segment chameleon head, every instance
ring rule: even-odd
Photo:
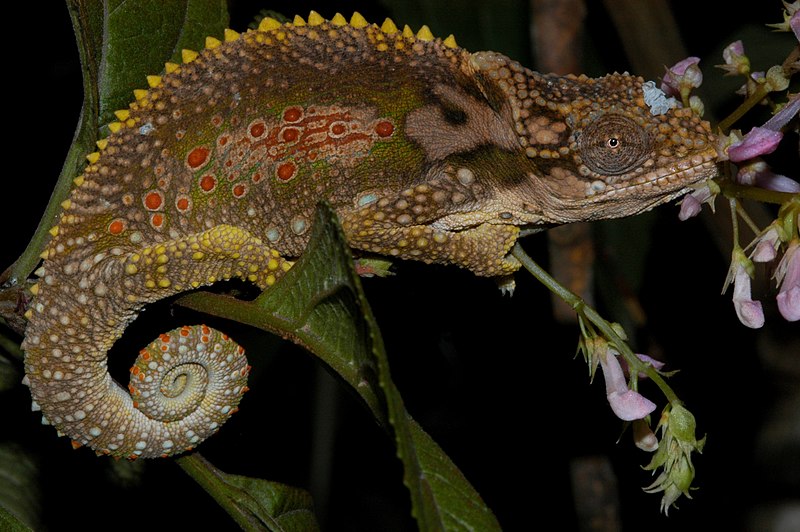
[[[518,142],[531,164],[526,178],[507,191],[503,203],[515,202],[527,214],[519,217],[532,224],[561,223],[628,216],[651,209],[690,190],[691,185],[715,176],[717,153],[710,125],[641,78],[625,74],[613,74],[600,78],[544,75],[528,70],[498,53],[480,52],[471,55],[470,63],[488,99],[502,95],[504,107],[509,108]]]

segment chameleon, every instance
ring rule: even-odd
[[[635,215],[671,200],[716,174],[715,138],[708,123],[678,104],[657,109],[648,102],[645,80],[623,72],[596,78],[539,74],[496,52],[466,52],[451,37],[436,39],[425,25],[416,33],[387,19],[382,25],[370,24],[357,12],[348,20],[338,13],[328,21],[314,12],[285,23],[265,17],[258,28],[241,33],[226,29],[223,39],[207,38],[203,51],[183,50],[180,64],[168,62],[161,76],[150,76],[127,109],[120,110],[63,204],[39,267],[24,340],[25,374],[35,409],[62,434],[102,455],[131,459],[169,456],[190,450],[216,431],[239,406],[249,370],[242,348],[222,333],[201,324],[165,332],[138,353],[127,390],[113,380],[107,369],[108,350],[148,303],[226,279],[240,278],[264,290],[275,284],[305,250],[316,205],[325,199],[336,211],[349,244],[356,252],[458,266],[484,277],[509,278],[521,265],[509,252],[519,236],[560,224]]]

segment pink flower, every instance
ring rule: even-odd
[[[789,24],[796,38],[800,42],[800,9],[796,9],[796,10],[790,19]]]
[[[762,263],[769,262],[775,259],[777,255],[777,250],[780,244],[780,235],[778,230],[774,225],[770,227],[755,240],[756,244],[752,256],[752,261]]]
[[[796,193],[800,192],[800,183],[788,177],[774,173],[764,161],[757,159],[751,163],[741,166],[738,171],[736,177],[737,182],[744,185],[753,185],[762,188],[779,192]]]
[[[682,98],[690,92],[692,88],[699,87],[703,80],[702,72],[697,65],[700,60],[698,57],[689,57],[680,61],[673,66],[667,69],[662,81],[661,86],[662,91],[669,96],[677,96]]]
[[[702,204],[707,202],[712,205],[714,195],[708,185],[696,189],[688,195],[684,196],[680,203],[679,220],[684,221],[699,214],[701,212]]]
[[[731,161],[737,162],[753,158],[762,155],[772,153],[777,147],[783,136],[782,132],[756,126],[751,129],[744,137],[741,141],[732,145],[728,149],[728,156]]]
[[[724,65],[716,65],[726,71],[726,75],[748,74],[750,67],[750,63],[749,59],[745,54],[744,47],[741,40],[737,40],[726,47],[723,52]]]
[[[607,397],[612,410],[616,416],[625,421],[631,421],[644,418],[656,408],[655,404],[637,392],[629,389],[624,373],[614,350],[609,349],[597,354],[602,368],[606,387]]]
[[[742,324],[751,328],[759,328],[763,326],[765,320],[761,302],[751,299],[751,284],[747,266],[751,262],[742,256],[739,260],[734,259],[736,263],[733,282],[734,286],[733,297],[732,299],[737,316]]]
[[[795,239],[790,244],[779,264],[776,271],[776,277],[779,283],[779,292],[777,296],[777,300],[778,308],[782,316],[788,321],[796,321],[800,320],[800,240]]]

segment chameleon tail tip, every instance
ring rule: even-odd
[[[220,40],[210,36],[205,38],[205,48],[208,49],[213,49],[218,47],[223,43]]]
[[[386,18],[381,27],[381,32],[388,34],[396,34],[399,30],[395,24],[390,18]]]
[[[234,30],[225,28],[224,33],[224,38],[226,42],[230,42],[238,40],[240,36],[240,33],[239,33]]]
[[[312,26],[316,26],[321,24],[326,21],[320,14],[313,10],[309,13],[308,20],[308,25]]]
[[[183,49],[181,52],[181,57],[182,61],[186,64],[190,63],[196,59],[199,55],[199,53],[193,50],[187,49]]]
[[[292,24],[295,26],[304,26],[306,25],[306,21],[301,17],[299,15],[295,15],[294,20],[293,18]]]
[[[330,21],[333,25],[338,26],[343,26],[347,24],[347,21],[342,14],[337,12],[334,16]]]
[[[264,17],[259,24],[258,29],[260,31],[268,31],[273,30],[282,26],[282,24],[277,20],[273,18],[269,17]]]
[[[359,12],[354,12],[351,18],[350,23],[351,26],[357,28],[361,28],[365,27],[369,24],[363,16]]]
[[[431,41],[435,38],[427,25],[423,25],[419,30],[416,35],[419,40],[426,41]]]

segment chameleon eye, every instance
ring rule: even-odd
[[[651,150],[651,139],[645,130],[631,119],[615,114],[607,114],[597,118],[584,129],[578,141],[582,162],[593,172],[603,175],[619,175],[627,173],[645,161]]]

